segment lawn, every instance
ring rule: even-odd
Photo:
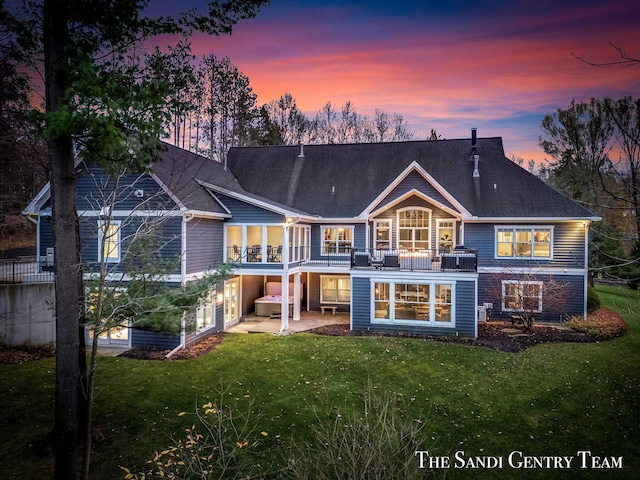
[[[368,337],[326,337],[304,334],[286,336],[231,334],[213,352],[194,360],[166,362],[100,357],[95,422],[104,440],[97,444],[92,459],[92,479],[123,479],[122,465],[138,472],[154,452],[171,444],[170,435],[181,437],[192,422],[195,407],[221,398],[241,411],[251,410],[255,414],[258,448],[275,458],[289,443],[303,441],[318,420],[361,410],[366,389],[390,394],[404,416],[423,422],[417,451],[427,449],[454,461],[456,452],[465,452],[463,457],[490,456],[503,458],[503,469],[451,469],[448,475],[458,478],[578,478],[636,478],[640,467],[640,367],[640,292],[600,286],[602,305],[620,312],[630,327],[623,338],[600,343],[540,345],[516,354],[475,347],[415,339]],[[44,438],[53,425],[54,360],[50,358],[20,365],[0,365],[0,479],[51,479],[52,459]],[[570,471],[510,468],[507,457],[516,450],[527,456],[575,456]],[[622,458],[623,469],[581,469],[578,451],[588,451],[603,461]]]

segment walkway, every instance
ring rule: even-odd
[[[301,311],[301,320],[295,321],[289,317],[289,329],[286,333],[300,332],[327,325],[342,324],[349,324],[350,318],[348,313],[339,312],[334,315],[328,313],[323,315],[319,312],[315,312]],[[252,314],[243,318],[243,321],[225,330],[230,333],[276,333],[280,332],[281,321],[280,318],[257,317]]]

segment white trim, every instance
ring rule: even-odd
[[[431,197],[415,189],[412,189],[404,194],[381,207],[374,211],[369,213],[369,217],[375,217],[392,208],[396,205],[413,196],[417,196],[426,202],[450,214],[458,219],[461,218],[460,212],[445,205]]]
[[[568,268],[559,266],[553,267],[546,265],[531,265],[527,266],[493,267],[478,267],[478,274],[500,274],[507,273],[517,275],[532,275],[530,274],[541,275],[570,276],[584,276],[587,272],[587,268]]]
[[[195,179],[197,183],[206,188],[230,197],[244,202],[287,217],[306,218],[313,219],[312,216],[302,214],[299,212],[276,206],[268,202],[256,199],[241,193],[236,192],[209,183],[201,180]],[[218,202],[222,203],[218,198]]]
[[[537,224],[525,225],[494,225],[494,260],[521,260],[525,261],[550,260],[554,258],[554,225],[541,225]],[[531,234],[531,242],[530,240],[531,254],[528,256],[521,256],[515,255],[516,251],[515,244],[517,243],[516,238],[516,230],[529,231]],[[534,234],[536,230],[542,231],[545,230],[550,230],[549,247],[549,256],[535,256],[535,236]],[[502,256],[498,255],[499,242],[498,241],[498,233],[501,231],[510,231],[513,235],[512,245],[513,247],[513,254],[510,256]]]
[[[508,285],[516,285],[520,286],[527,285],[538,285],[538,307],[531,312],[535,313],[540,313],[543,309],[543,281],[517,280],[501,280],[501,287],[502,296],[501,303],[501,312],[519,312],[528,311],[530,310],[523,307],[522,300],[523,296],[520,293],[520,308],[507,308],[505,302],[506,297],[505,286]],[[528,298],[534,298],[533,296]]]
[[[392,218],[381,218],[372,220],[373,228],[373,236],[372,234],[373,243],[372,247],[375,249],[378,249],[378,245],[377,234],[380,224],[388,224],[389,237],[387,243],[389,244],[385,247],[382,247],[382,249],[389,250],[393,250],[393,224],[394,222]],[[367,240],[368,242],[369,236],[367,231]],[[369,228],[369,222],[367,222],[367,228]]]
[[[370,282],[370,324],[406,325],[441,328],[456,328],[456,280],[448,279],[445,281],[440,281],[423,277],[409,280],[404,280],[392,278],[371,277]],[[395,313],[396,297],[395,292],[397,284],[403,284],[424,285],[429,287],[429,318],[421,320],[417,319],[395,319]],[[450,302],[450,321],[446,322],[436,320],[436,296],[435,292],[438,285],[449,287],[451,295]],[[375,285],[379,283],[389,284],[389,318],[375,318]]]
[[[542,222],[547,222],[566,223],[584,221],[600,221],[602,217],[479,217],[475,216],[473,217],[465,218],[465,221],[469,223],[476,223],[507,224],[511,223],[528,224],[538,224]]]
[[[320,291],[319,300],[321,305],[327,304],[350,305],[352,288],[351,287],[351,277],[348,275],[332,275],[328,274],[324,275],[320,274]],[[324,300],[323,295],[323,281],[325,278],[330,279],[341,280],[345,280],[349,285],[349,300],[345,301],[335,300]],[[336,298],[338,298],[338,290],[339,292],[338,284],[336,284]]]
[[[321,256],[336,255],[349,255],[351,252],[338,252],[338,242],[339,242],[337,232],[338,229],[351,230],[350,248],[353,249],[355,240],[355,225],[337,225],[321,224],[320,227],[320,243],[319,247]],[[335,242],[336,252],[325,252],[324,249],[326,242],[324,238],[324,231],[327,229],[336,229],[336,237]]]
[[[97,239],[98,243],[97,254],[97,262],[104,262],[108,264],[112,264],[119,263],[122,258],[122,237],[121,232],[122,224],[121,220],[98,220],[97,227]],[[108,224],[108,228],[115,227],[116,229],[116,237],[115,241],[117,250],[117,256],[116,258],[104,256],[102,249],[104,232],[103,231],[103,226]]]
[[[151,177],[159,186],[174,202],[181,209],[186,210],[186,207],[174,193],[169,189],[165,183],[161,181],[157,175],[151,171],[150,174]]]
[[[458,214],[464,217],[470,217],[471,215],[469,211],[460,203],[445,189],[423,168],[414,160],[402,173],[367,206],[359,216],[364,217],[370,216],[370,213],[373,208],[384,200],[402,181],[406,179],[411,172],[415,171],[421,175],[427,182],[433,186],[435,190],[439,193],[459,211]]]
[[[457,219],[453,218],[437,218],[435,223],[436,223],[435,237],[436,239],[436,245],[435,247],[436,255],[440,255],[440,231],[444,229],[441,225],[446,222],[447,223],[452,223],[452,230],[451,249],[453,250],[457,244],[456,241],[457,237],[456,235]],[[450,227],[446,227],[447,230]]]
[[[189,212],[185,210],[139,210],[114,210],[110,212],[110,217],[178,217]],[[98,210],[85,210],[77,212],[79,217],[100,217],[105,216],[105,212]]]
[[[399,250],[408,248],[414,251],[416,239],[412,232],[411,239],[411,247],[401,247],[400,242],[401,242],[400,233],[401,230],[410,230],[415,233],[416,230],[423,230],[426,228],[412,227],[401,227],[400,216],[403,212],[412,211],[418,211],[427,212],[428,216],[426,223],[427,237],[427,245],[426,250],[431,250],[432,244],[432,209],[421,206],[409,206],[398,209],[395,211],[396,221],[396,240],[395,249]],[[423,242],[423,239],[417,241]]]

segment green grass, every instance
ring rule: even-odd
[[[367,384],[382,392],[392,392],[404,414],[425,423],[419,449],[429,449],[434,442],[443,456],[463,449],[467,455],[505,456],[517,449],[528,455],[575,456],[580,449],[605,457],[623,457],[624,470],[573,470],[560,473],[563,478],[635,478],[640,470],[640,367],[640,292],[600,286],[603,307],[617,310],[630,325],[626,336],[602,343],[540,345],[514,355],[482,348],[402,338],[328,337],[299,334],[283,337],[261,334],[230,334],[216,350],[196,360],[173,362],[140,361],[122,358],[99,358],[96,422],[107,440],[95,447],[91,479],[122,478],[121,464],[137,472],[154,451],[170,444],[170,435],[179,435],[191,425],[194,406],[218,400],[222,389],[226,401],[244,411],[251,404],[256,413],[257,431],[269,433],[259,441],[272,453],[293,439],[304,439],[317,418],[361,408]],[[52,358],[21,365],[0,365],[0,478],[51,478],[52,458],[42,447],[42,437],[52,428],[54,363]],[[555,478],[559,472],[546,470],[515,470],[507,467],[501,470],[451,470],[455,478]]]

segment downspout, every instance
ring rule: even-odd
[[[180,341],[179,345],[166,355],[165,358],[168,359],[172,357],[177,352],[184,349],[186,345],[186,325],[185,316],[183,313],[181,320],[181,324]]]

